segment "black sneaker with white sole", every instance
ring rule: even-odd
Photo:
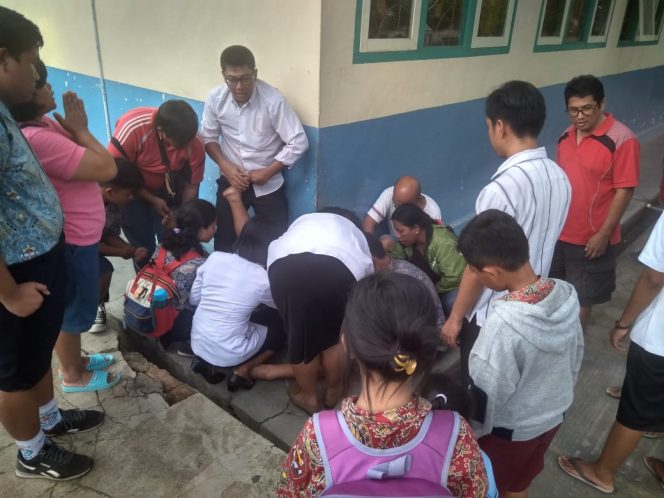
[[[80,477],[88,473],[93,468],[93,459],[87,456],[74,453],[61,447],[47,439],[45,444],[36,457],[30,460],[25,460],[19,450],[18,455],[15,473],[18,477],[25,478],[42,478],[57,481],[64,481]]]
[[[94,322],[92,326],[87,332],[94,333],[99,333],[105,331],[107,327],[107,320],[105,306],[103,303],[98,305],[96,317]]]
[[[80,433],[92,430],[100,426],[104,423],[105,414],[99,411],[72,409],[70,410],[60,410],[62,420],[52,428],[43,430],[44,434],[49,437],[54,437],[74,433]]]

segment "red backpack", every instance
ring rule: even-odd
[[[171,276],[172,272],[183,264],[193,259],[201,257],[197,251],[190,250],[179,259],[173,259],[169,265],[165,264],[167,251],[160,247],[157,256],[141,269],[133,279],[129,281],[126,290],[124,308],[124,318],[126,327],[136,332],[155,337],[159,337],[170,331],[179,312],[174,305],[180,297],[174,281]],[[157,289],[163,289],[167,296],[166,302],[162,304],[156,309],[153,305],[153,295]]]

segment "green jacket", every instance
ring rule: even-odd
[[[431,267],[441,278],[436,285],[437,291],[442,294],[459,287],[462,275],[465,268],[465,260],[456,248],[457,239],[453,232],[447,228],[441,226],[435,225],[433,229],[432,239],[427,248],[427,259]],[[390,252],[390,256],[410,261],[412,258],[413,247],[404,247],[398,242]]]

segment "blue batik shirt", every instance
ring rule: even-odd
[[[61,236],[63,225],[63,216],[57,193],[39,163],[6,106],[0,101],[0,254],[6,265],[10,265],[27,261],[46,253],[54,247]]]

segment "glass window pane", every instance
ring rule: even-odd
[[[405,38],[409,38],[411,34],[411,25],[413,0],[371,0],[369,20],[369,30],[368,39]]]
[[[604,36],[607,30],[612,0],[599,0],[597,4],[593,25],[591,31],[591,36]]]
[[[563,18],[566,4],[566,0],[547,0],[541,32],[541,36],[547,37],[557,37],[561,35]]]
[[[664,16],[664,0],[659,0],[659,2],[655,16],[655,26],[658,31],[658,35],[662,28],[662,20]]]
[[[634,39],[634,35],[636,26],[638,22],[638,4],[639,0],[629,0],[627,6],[624,18],[620,36],[620,41],[629,41]]]
[[[478,32],[477,36],[482,37],[503,37],[505,33],[506,20],[507,12],[509,4],[509,0],[483,0],[480,13]]]
[[[428,3],[424,41],[424,46],[456,46],[460,44],[461,36],[461,20],[463,8],[463,0],[430,0]]]
[[[565,40],[567,42],[575,42],[582,41],[583,31],[584,25],[587,17],[589,0],[572,0],[568,19],[567,30]]]
[[[647,35],[652,35],[656,34],[655,21],[655,13],[657,5],[657,0],[642,0],[643,11],[643,30],[642,34]]]

